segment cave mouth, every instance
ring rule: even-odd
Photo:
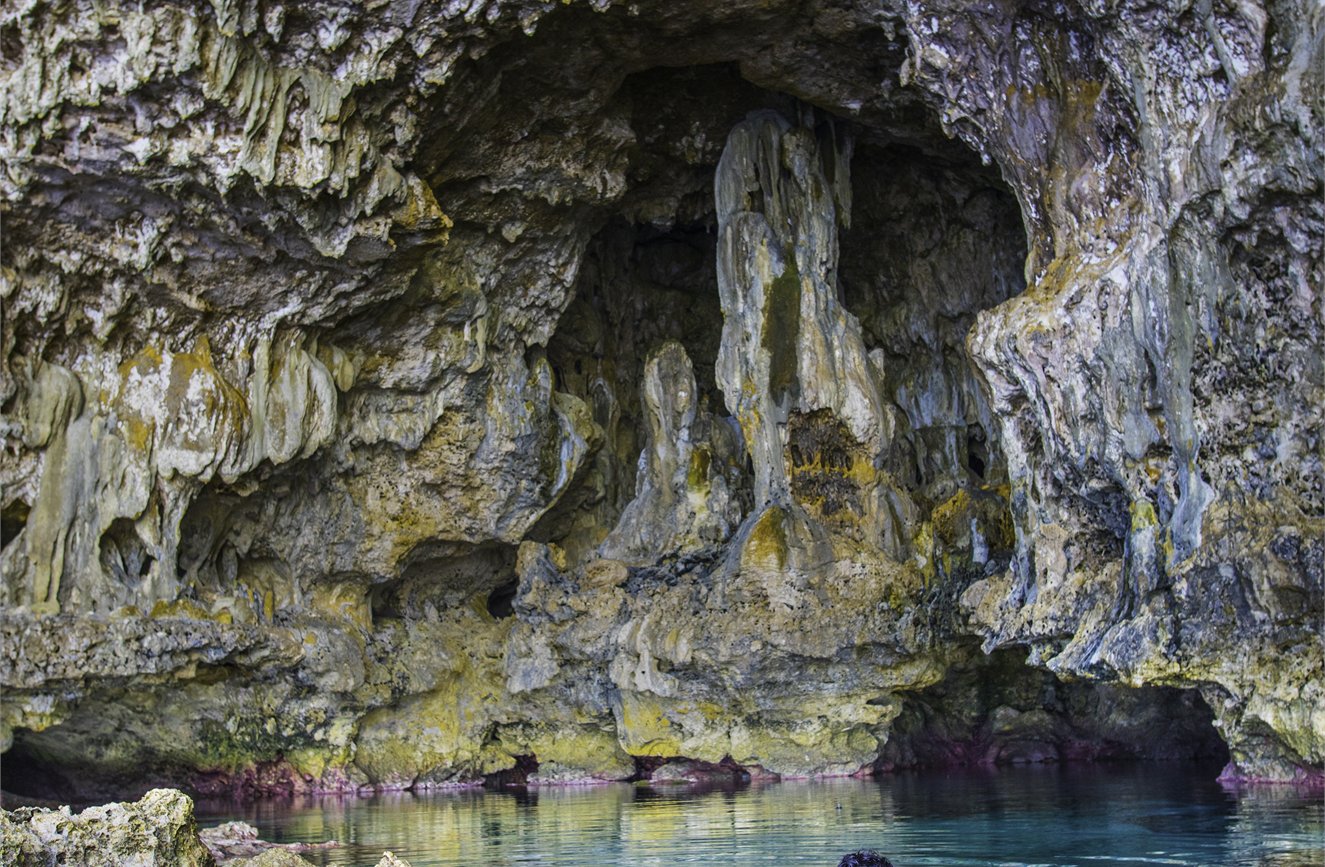
[[[1026,665],[1024,650],[1009,647],[984,656],[975,651],[966,661],[953,666],[939,684],[902,696],[902,709],[874,768],[880,772],[908,769],[1079,762],[1172,761],[1221,767],[1229,760],[1229,750],[1215,727],[1213,712],[1197,690],[1158,686],[1132,687],[1109,683],[1061,680],[1051,672]]]
[[[186,786],[192,772],[184,769],[113,761],[105,762],[104,744],[89,743],[86,731],[72,731],[64,724],[40,731],[15,729],[11,747],[0,756],[0,790],[3,794],[4,807],[69,805],[79,807],[105,803],[115,800],[138,800],[146,791],[159,786]]]

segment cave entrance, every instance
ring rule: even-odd
[[[986,656],[976,651],[950,669],[942,681],[926,689],[902,696],[902,708],[876,766],[880,772],[910,768],[1049,763],[1079,761],[1179,761],[1223,766],[1230,754],[1215,727],[1213,712],[1197,690],[1155,686],[1134,688],[1116,684],[1060,680],[1053,673],[1026,665],[1024,649],[1007,648]]]
[[[78,803],[82,798],[63,768],[51,762],[37,749],[32,748],[27,742],[31,736],[27,731],[17,730],[11,747],[4,753],[0,766],[3,770],[4,793],[23,799],[59,801],[63,803]],[[5,807],[11,810],[13,805],[6,803]]]

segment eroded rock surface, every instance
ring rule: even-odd
[[[173,781],[200,791],[306,791],[467,784],[502,773],[554,783],[628,778],[652,767],[732,767],[788,775],[843,773],[924,759],[921,706],[948,708],[931,726],[938,739],[1049,744],[1060,753],[1107,736],[1080,726],[1082,707],[1120,719],[1212,711],[1236,776],[1318,780],[1325,757],[1323,371],[1322,10],[1294,0],[1157,7],[1134,4],[491,2],[444,4],[219,0],[214,4],[12,3],[1,10],[0,145],[3,455],[0,459],[4,771],[65,797]],[[1057,704],[1015,700],[963,717],[959,697],[975,670],[999,682],[1056,675],[1076,681]]]
[[[66,807],[55,810],[24,808],[12,812],[0,811],[0,854],[4,854],[4,862],[19,867],[42,867],[53,863],[86,865],[90,867],[132,864],[148,867],[214,867],[212,856],[199,840],[193,814],[193,803],[185,794],[174,790],[158,789],[149,792],[137,803],[116,803],[89,808],[75,815]]]
[[[262,840],[256,827],[243,821],[232,821],[199,830],[199,838],[218,864],[231,864],[235,867],[300,867],[308,862],[294,853],[313,850],[336,848],[339,844],[335,841],[325,841],[317,843],[288,843],[280,844]]]

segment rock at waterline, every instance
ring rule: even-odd
[[[271,849],[255,857],[223,862],[228,867],[312,867],[311,863],[290,851],[283,849]]]
[[[283,849],[271,849],[256,857],[234,861],[225,862],[225,867],[306,867],[312,867],[311,863],[290,851]],[[392,852],[386,851],[374,867],[413,867],[409,862],[396,856]]]
[[[0,862],[13,867],[43,867],[55,863],[96,867],[119,867],[128,863],[140,867],[211,867],[215,862],[199,838],[193,814],[193,800],[179,791],[157,788],[135,803],[115,803],[88,808],[75,816],[67,806],[56,809],[23,808],[13,811],[0,811]]]
[[[47,867],[55,863],[90,867],[215,867],[218,863],[231,867],[313,867],[310,862],[298,856],[292,849],[328,848],[336,843],[276,845],[259,839],[257,829],[245,822],[230,822],[199,832],[194,817],[192,799],[176,789],[155,789],[133,803],[113,803],[86,809],[75,815],[68,806],[56,809],[22,808],[12,811],[0,810],[0,863],[12,867]],[[375,867],[410,867],[409,862],[386,851]],[[253,857],[235,857],[242,851]],[[253,850],[269,847],[253,856]]]
[[[277,858],[267,861],[255,860],[271,851],[278,851],[290,854],[317,849],[333,848],[340,844],[333,841],[318,843],[296,843],[280,844],[262,840],[256,827],[241,821],[231,821],[199,832],[200,839],[219,864],[252,864],[258,867],[278,867],[285,864],[296,866],[305,862],[301,859]],[[251,859],[247,861],[238,861],[234,859]]]

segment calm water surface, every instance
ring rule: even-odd
[[[554,866],[689,864],[734,865],[806,864],[833,867],[842,853],[864,846],[879,849],[899,865],[1080,865],[1090,867],[1113,864],[1228,865],[1313,865],[1325,863],[1325,823],[1320,796],[1281,787],[1232,793],[1212,781],[1217,769],[1155,766],[1044,767],[904,775],[873,781],[790,782],[734,789],[654,788],[624,784],[591,787],[380,795],[373,797],[267,801],[251,804],[199,802],[200,825],[238,818],[254,823],[265,838],[285,842],[336,839],[346,846],[304,856],[322,865],[373,865],[386,848],[420,866],[537,864]]]

